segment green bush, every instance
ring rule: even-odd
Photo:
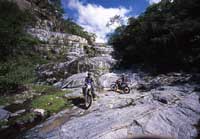
[[[42,64],[47,62],[39,57],[41,56],[36,55],[32,55],[31,57],[29,56],[19,56],[11,59],[6,62],[1,62],[0,65],[0,93],[15,92],[17,89],[25,84],[33,83],[36,79],[35,66],[38,64]]]

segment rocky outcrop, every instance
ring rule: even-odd
[[[85,46],[83,45],[88,45],[88,43],[86,39],[78,36],[65,33],[55,32],[50,31],[42,29],[30,28],[26,31],[32,35],[37,38],[41,41],[48,44],[61,45],[76,46],[77,44],[80,45]]]
[[[93,72],[99,75],[101,75],[103,73],[109,72],[110,69],[114,66],[115,62],[115,60],[110,56],[101,56],[97,57],[93,57],[91,58],[85,57],[80,58],[82,59],[78,59],[69,64],[69,70],[72,74],[74,71],[74,75],[76,73],[88,71]]]
[[[57,62],[44,65],[38,67],[37,70],[38,76],[40,80],[44,82],[44,81],[51,84],[57,84],[60,82],[62,82],[70,76],[74,74],[76,74],[88,72],[92,72],[95,76],[99,76],[110,71],[117,61],[112,58],[111,54],[113,50],[112,48],[92,46],[83,46],[78,43],[77,42],[78,45],[76,47],[72,46],[63,52],[64,58],[65,56],[64,62]],[[94,56],[90,57],[87,53],[88,53],[88,49],[92,49],[93,53],[94,51]],[[57,53],[60,54],[59,50],[63,47],[55,49],[54,47],[55,50],[59,49]]]

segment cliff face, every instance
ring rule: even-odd
[[[82,37],[62,32],[62,25],[63,21],[61,13],[57,11],[55,7],[47,0],[14,0],[19,6],[23,10],[28,9],[35,18],[35,24],[28,27],[27,32],[36,38],[40,40],[41,44],[37,45],[35,48],[36,51],[42,55],[42,56],[51,61],[47,64],[38,66],[36,71],[39,79],[39,81],[47,83],[56,85],[58,87],[62,87],[66,86],[67,78],[77,73],[79,78],[79,74],[84,74],[89,71],[94,73],[96,77],[96,75],[100,75],[109,71],[115,62],[111,55],[113,49],[110,47],[106,48],[103,44],[90,45],[88,40]],[[75,82],[75,86],[77,85]]]

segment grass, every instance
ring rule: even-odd
[[[53,95],[45,95],[35,99],[35,100],[32,101],[31,106],[33,108],[38,108],[43,109],[47,112],[51,114],[56,113],[63,109],[63,108],[70,107],[70,103],[63,97],[66,92],[59,92],[61,93],[57,93]]]
[[[35,99],[31,102],[31,107],[34,108],[38,108],[43,109],[47,112],[51,114],[58,112],[64,108],[70,107],[71,104],[70,103],[64,96],[66,93],[71,93],[68,91],[63,91],[54,87],[50,86],[39,85],[35,85],[34,87],[33,85],[33,91],[34,89],[37,93],[38,92],[45,94]]]

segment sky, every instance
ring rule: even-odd
[[[129,17],[136,17],[146,10],[146,8],[150,5],[154,3],[157,3],[161,0],[62,0],[62,4],[65,12],[64,18],[72,18],[75,22],[81,26],[87,31],[96,34],[97,38],[96,37],[96,42],[101,43],[103,43],[107,41],[107,34],[111,33],[118,27],[123,24],[127,23]],[[120,20],[113,20],[112,24],[109,23],[111,23],[111,19],[116,16],[118,16]]]

